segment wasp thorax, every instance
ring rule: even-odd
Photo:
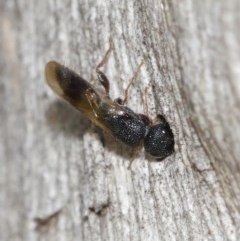
[[[139,144],[144,137],[146,127],[142,120],[132,116],[117,115],[113,115],[105,118],[105,122],[108,127],[112,132],[113,136],[115,137],[127,145],[132,146]]]

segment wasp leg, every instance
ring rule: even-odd
[[[146,116],[149,116],[148,109],[148,102],[147,93],[148,87],[145,87],[144,90],[144,100],[143,98],[144,106],[144,112]]]
[[[137,78],[138,74],[139,73],[141,68],[143,64],[143,62],[141,62],[138,66],[132,78],[131,78],[129,83],[127,87],[124,92],[124,99],[122,100],[122,104],[123,106],[126,102],[128,98],[128,92],[130,87],[133,83],[133,81]]]
[[[134,161],[136,158],[136,157],[139,153],[142,148],[142,144],[139,145],[134,148],[133,156],[132,156],[129,164],[128,167],[129,171],[131,168],[131,166]]]

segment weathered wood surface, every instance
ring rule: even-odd
[[[240,236],[240,123],[240,42],[239,19],[240,5],[238,0],[200,1],[160,1],[128,0],[108,1],[92,0],[46,1],[8,0],[0,3],[0,147],[0,205],[0,240],[23,241],[48,240],[196,240],[239,240]],[[110,35],[113,39],[114,50],[104,71],[111,80],[111,96],[115,98],[121,96],[137,65],[144,59],[144,65],[138,78],[131,90],[128,105],[137,112],[143,112],[143,90],[148,85],[148,102],[150,115],[154,117],[158,113],[163,113],[171,124],[176,140],[176,153],[160,163],[149,162],[142,151],[129,171],[127,168],[132,151],[108,137],[104,137],[104,147],[98,129],[66,103],[59,100],[45,84],[44,64],[53,58],[75,68],[85,79],[95,81],[94,69],[106,50]],[[62,211],[49,220],[36,228],[35,218],[46,218],[58,210]]]

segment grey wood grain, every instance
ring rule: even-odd
[[[0,1],[0,166],[0,217],[0,240],[89,240],[219,240],[239,240],[240,234],[239,182],[240,178],[240,124],[240,60],[239,1],[189,1],[185,0],[123,1],[78,0],[60,1],[56,0],[44,1]],[[147,99],[149,114],[153,119],[158,113],[164,114],[172,127],[175,137],[175,154],[160,162],[152,162],[142,151],[133,163],[131,170],[127,170],[132,151],[108,136],[104,136],[82,115],[56,96],[45,83],[44,66],[47,61],[54,59],[74,68],[81,76],[97,85],[95,68],[107,49],[109,36],[113,40],[114,48],[108,63],[103,69],[111,82],[111,98],[121,97],[138,64],[143,60],[144,64],[138,77],[130,91],[128,106],[138,113],[144,113],[144,88],[148,86]]]

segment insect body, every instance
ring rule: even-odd
[[[129,108],[124,105],[127,95],[127,93],[124,100],[118,99],[113,101],[109,96],[109,83],[107,78],[101,71],[97,69],[97,73],[100,83],[104,86],[106,93],[103,94],[96,90],[90,83],[86,81],[76,73],[65,66],[53,61],[51,61],[46,64],[45,71],[46,79],[48,84],[53,90],[57,94],[69,102],[77,109],[83,113],[94,123],[107,133],[129,146],[136,147],[140,146],[143,140],[143,142],[146,152],[159,159],[163,159],[173,153],[174,149],[174,137],[171,129],[168,123],[163,116],[159,115],[158,118],[158,123],[153,124],[147,116],[135,113]]]

